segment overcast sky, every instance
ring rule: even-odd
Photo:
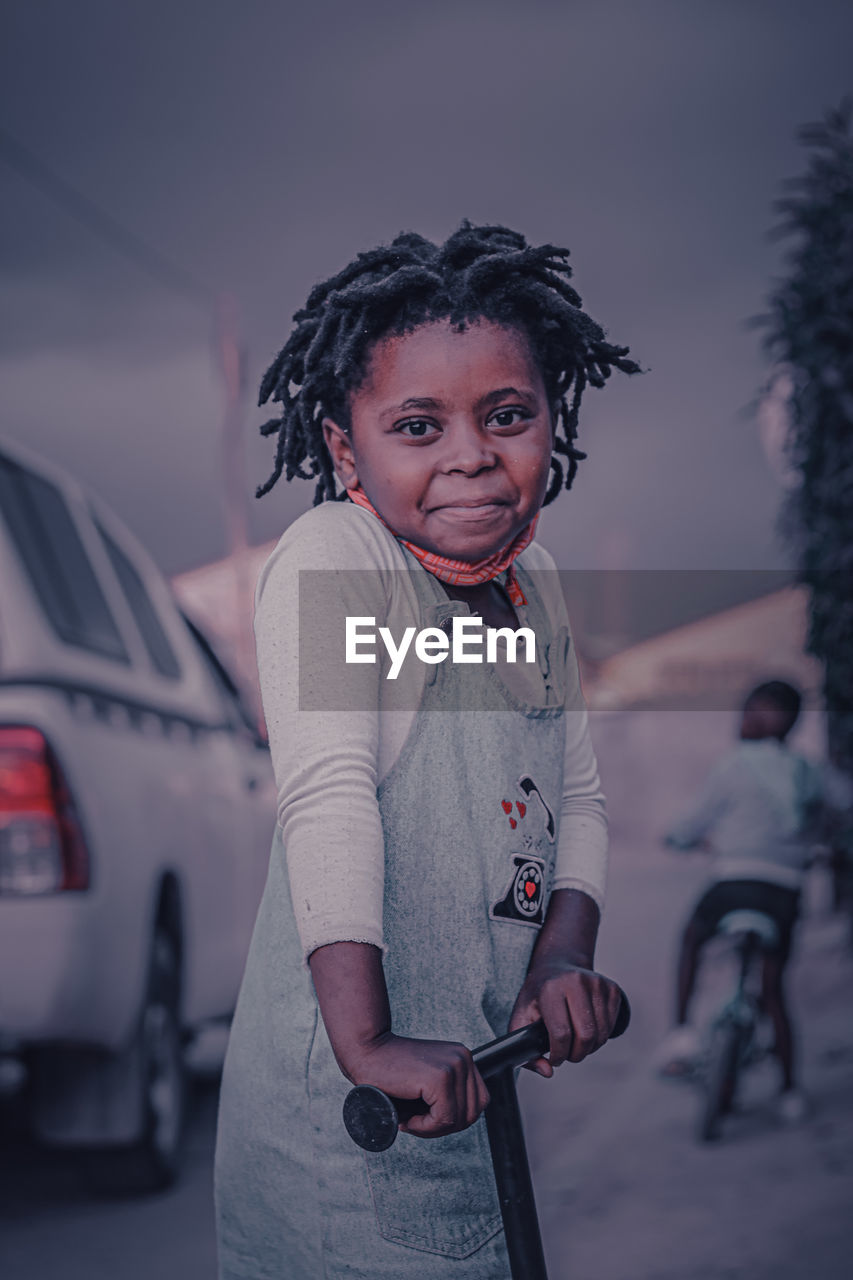
[[[569,245],[584,305],[649,371],[587,394],[580,442],[590,452],[574,485],[543,517],[542,537],[561,567],[766,568],[787,562],[773,529],[780,493],[747,408],[768,374],[757,336],[746,328],[780,268],[779,249],[766,240],[781,182],[804,167],[795,132],[852,88],[853,6],[843,0],[460,0],[273,3],[257,0],[6,0],[0,49],[1,124],[42,162],[215,295],[228,291],[238,299],[251,369],[245,441],[250,491],[270,472],[273,444],[257,437],[256,384],[313,282],[405,227],[442,239],[464,218],[512,225],[535,240]],[[112,503],[168,572],[189,568],[224,553],[220,449],[221,390],[211,361],[211,314],[135,265],[1,161],[3,192],[0,243],[0,433],[60,462]],[[253,541],[274,537],[311,502],[311,483],[281,484],[259,503],[248,493]]]

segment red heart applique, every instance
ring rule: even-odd
[[[516,801],[516,805],[519,815],[522,819],[525,817],[527,807],[525,803]]]
[[[515,819],[511,817],[509,819],[509,823],[512,829],[514,829],[517,827],[517,823]]]
[[[505,813],[510,814],[512,810],[512,802],[507,800],[502,800],[501,803]]]
[[[532,881],[529,880],[525,882],[525,892],[528,898],[532,898],[536,890],[536,884]]]

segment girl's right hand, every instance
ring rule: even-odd
[[[477,1119],[490,1098],[468,1048],[453,1042],[407,1038],[394,1034],[380,950],[376,945],[344,940],[318,948],[308,957],[311,973],[330,1043],[341,1071],[354,1084],[370,1084],[399,1099],[423,1099],[430,1112],[412,1117],[400,1126],[403,1131],[421,1137],[438,1137],[466,1129]]]
[[[429,1113],[414,1116],[400,1125],[400,1131],[424,1138],[439,1137],[464,1130],[474,1123],[489,1102],[489,1095],[482,1077],[474,1064],[471,1053],[465,1046],[453,1042],[413,1039],[387,1034],[366,1050],[355,1069],[348,1073],[355,1084],[372,1084],[392,1097],[413,1099],[420,1098],[429,1106]]]

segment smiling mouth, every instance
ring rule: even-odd
[[[500,502],[486,502],[484,503],[470,503],[448,504],[433,509],[432,513],[462,523],[470,524],[490,522],[508,508],[508,504]]]
[[[482,500],[469,500],[442,504],[432,509],[434,511],[450,511],[455,512],[462,511],[476,513],[490,512],[508,506],[507,502],[497,499],[484,499]]]

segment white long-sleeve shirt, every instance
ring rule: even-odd
[[[797,890],[801,885],[812,842],[808,821],[816,805],[834,801],[830,774],[771,736],[757,740],[742,740],[712,768],[693,807],[672,826],[667,837],[670,844],[687,850],[706,838],[711,839],[714,855],[713,875],[715,880],[744,879],[767,881]]]
[[[388,662],[342,667],[343,617],[375,616],[377,595],[381,594],[384,616],[376,619],[398,637],[417,609],[409,564],[395,537],[370,513],[350,503],[326,503],[304,514],[286,530],[259,574],[255,598],[255,632],[261,691],[277,788],[277,816],[282,832],[295,915],[305,958],[320,945],[347,940],[383,945],[384,842],[376,788],[393,766],[412,727],[429,667],[416,660],[404,664],[397,680],[387,680]],[[572,646],[567,683],[564,783],[553,888],[579,888],[603,906],[608,848],[605,806]],[[555,632],[569,623],[553,559],[534,542],[518,559],[534,574]],[[542,674],[534,664],[499,662],[501,678],[520,699],[541,700]],[[336,624],[323,629],[312,610],[317,598],[334,594]],[[300,625],[311,614],[312,626]]]

